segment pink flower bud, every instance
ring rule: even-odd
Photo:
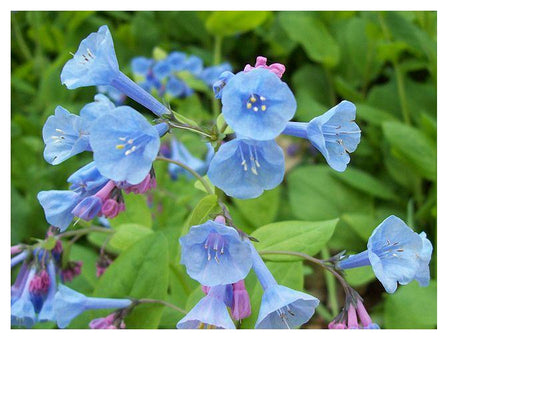
[[[114,218],[119,214],[120,210],[119,204],[114,198],[110,198],[105,201],[105,202],[102,207],[101,212],[102,215],[108,218]]]
[[[251,307],[250,298],[245,286],[244,280],[241,280],[233,284],[233,304],[231,308],[231,313],[232,317],[236,320],[241,320],[250,316],[251,314]]]
[[[255,66],[252,67],[250,64],[247,64],[244,69],[244,72],[248,72],[254,69],[258,68],[262,68],[267,69],[273,72],[274,72],[280,79],[285,71],[285,67],[283,64],[277,63],[271,64],[270,66],[266,66],[267,58],[262,56],[257,56]]]

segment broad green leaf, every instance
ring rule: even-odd
[[[387,200],[397,200],[398,198],[396,194],[391,187],[386,185],[371,175],[361,170],[354,168],[348,168],[343,172],[331,172],[337,178],[354,188],[369,194],[375,197]]]
[[[115,298],[146,298],[166,300],[169,279],[168,256],[168,244],[164,235],[160,233],[155,233],[147,236],[123,252],[109,267],[103,276],[99,279],[93,294],[94,297]],[[157,328],[163,311],[163,306],[156,304],[143,304],[135,308],[125,321],[128,328]],[[90,319],[107,315],[109,310],[104,311],[88,312]]]
[[[276,189],[265,191],[259,198],[246,200],[234,199],[234,203],[241,212],[245,219],[255,228],[262,226],[274,221],[278,211],[280,199],[280,187],[274,188]]]
[[[299,291],[303,291],[304,274],[303,263],[300,261],[293,261],[291,262],[266,262],[267,266],[279,284]],[[262,287],[258,282],[254,273],[251,273],[246,280],[246,284],[250,297],[252,313],[251,316],[243,320],[239,328],[248,329],[252,329],[255,325],[260,308],[263,291]]]
[[[330,239],[334,232],[338,219],[314,222],[304,221],[286,221],[273,223],[262,227],[254,231],[251,235],[259,241],[255,245],[256,249],[260,251],[288,251],[305,253],[311,255],[318,253],[327,243]],[[265,255],[263,258],[278,261],[301,259],[297,257],[281,255]]]
[[[82,261],[83,265],[81,270],[81,274],[68,283],[69,287],[82,293],[91,293],[94,289],[97,283],[96,270],[96,263],[99,255],[92,249],[77,244],[73,244],[70,249],[69,256],[69,260],[74,261]]]
[[[357,233],[364,242],[366,242],[375,228],[379,223],[372,213],[346,213],[348,214],[343,214],[341,218]]]
[[[395,122],[384,122],[383,127],[384,135],[388,142],[408,160],[416,169],[421,175],[431,180],[436,180],[437,168],[436,160],[437,156],[436,143],[427,137],[424,133],[417,129],[401,123]]]
[[[346,212],[370,212],[373,206],[372,199],[367,195],[351,188],[339,180],[335,178],[330,167],[325,165],[319,165],[315,166],[307,166],[295,168],[287,177],[289,192],[289,199],[292,211],[296,218],[306,220],[319,220],[336,218],[340,215]]]
[[[126,208],[125,212],[120,213],[116,218],[110,219],[110,223],[113,228],[115,228],[123,224],[138,224],[148,228],[152,228],[152,217],[151,212],[147,204],[146,198],[147,197],[131,193],[124,196],[125,204]]]
[[[363,266],[365,267],[360,267],[352,269],[346,270],[345,275],[346,279],[351,286],[356,287],[362,286],[376,279],[373,271],[371,266]]]
[[[357,103],[357,120],[361,119],[373,124],[377,125],[381,125],[382,122],[389,121],[398,121],[397,117],[387,112],[380,109],[374,107],[365,103]]]
[[[115,234],[112,237],[109,243],[114,248],[122,251],[126,249],[144,237],[149,235],[154,232],[149,228],[145,226],[139,224],[131,223],[128,223],[117,226]]]
[[[279,13],[279,20],[283,28],[291,39],[300,44],[304,49],[311,60],[321,63],[327,66],[332,67],[338,63],[340,55],[340,50],[339,46],[328,30],[324,23],[314,15],[308,12],[297,12],[285,11]]]
[[[198,203],[191,213],[187,222],[184,226],[182,231],[182,235],[184,235],[189,231],[190,227],[201,224],[205,222],[213,215],[218,212],[219,208],[216,195],[207,195]]]
[[[267,19],[271,12],[269,11],[214,11],[208,18],[205,24],[207,30],[214,35],[227,36],[248,31],[254,29],[262,24]]]
[[[431,280],[428,287],[420,287],[417,282],[413,282],[405,286],[400,286],[394,294],[389,294],[385,295],[384,310],[384,328],[393,329],[432,329],[437,327],[437,283]]]

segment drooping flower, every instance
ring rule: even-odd
[[[124,94],[158,115],[170,114],[170,110],[158,101],[146,91],[119,70],[119,66],[115,53],[113,41],[109,30],[107,26],[101,26],[97,32],[93,32],[86,38],[82,40],[78,49],[71,60],[66,63],[61,73],[61,81],[70,89],[88,86],[97,86],[108,85],[113,87]]]
[[[49,224],[58,228],[62,231],[66,230],[74,217],[72,211],[83,197],[80,193],[68,190],[52,190],[48,191],[40,191],[37,196],[39,202],[44,210],[46,219]]]
[[[127,307],[131,305],[132,301],[128,299],[91,298],[80,293],[63,285],[59,285],[59,288],[55,296],[54,301],[53,309],[56,316],[56,321],[59,328],[66,328],[75,317],[88,310],[97,309],[119,309]]]
[[[299,327],[308,321],[313,315],[319,303],[318,299],[310,295],[279,285],[255,249],[252,249],[253,267],[258,279],[264,290],[258,317],[255,327],[257,329],[289,329]]]
[[[28,328],[32,326],[37,321],[43,322],[48,321],[55,321],[55,315],[52,309],[53,298],[56,292],[56,267],[53,259],[48,252],[40,249],[33,252],[33,257],[29,264],[24,264],[21,268],[14,284],[11,289],[11,321],[12,325],[24,326]]]
[[[75,277],[80,275],[83,266],[83,262],[81,261],[69,261],[66,266],[62,266],[59,270],[59,275],[61,279],[62,282],[71,282]]]
[[[100,214],[109,218],[116,216],[118,213],[118,209],[113,216],[111,210],[107,209],[105,214],[103,211],[103,206],[108,200],[115,201],[111,196],[112,193],[116,186],[114,182],[110,180],[106,185],[95,194],[90,196],[86,197],[77,204],[72,211],[73,215],[88,221]]]
[[[176,327],[180,329],[216,328],[217,329],[235,329],[235,326],[230,316],[225,302],[226,290],[225,285],[218,285],[210,288],[208,294],[197,303],[186,316],[179,321]]]
[[[124,322],[117,313],[113,313],[105,317],[101,318],[97,318],[91,321],[90,321],[89,325],[90,329],[125,329],[126,327]]]
[[[339,314],[328,324],[328,329],[380,329],[379,325],[373,322],[364,306],[362,298],[351,288],[351,293],[348,294],[343,308]]]
[[[212,159],[215,153],[213,147],[210,143],[206,143],[207,152],[203,160],[195,157],[191,154],[183,143],[172,137],[170,144],[170,159],[181,162],[187,165],[201,175],[205,175]],[[184,175],[189,179],[195,178],[187,171],[178,165],[169,163],[168,170],[172,179],[177,179],[180,175]]]
[[[157,185],[155,173],[154,169],[152,168],[149,173],[140,183],[133,185],[128,184],[123,182],[118,185],[121,189],[123,189],[126,194],[132,193],[137,194],[144,194],[149,190],[155,188]]]
[[[44,124],[42,132],[43,138],[45,144],[44,157],[47,162],[53,165],[56,165],[75,155],[85,151],[91,150],[89,142],[89,138],[92,122],[99,116],[113,109],[114,105],[103,95],[96,95],[95,102],[87,104],[81,111],[79,116],[71,113],[67,110],[60,106],[56,107],[55,114],[49,117]]]
[[[271,71],[276,74],[279,78],[282,78],[282,76],[285,71],[285,67],[283,64],[279,63],[275,63],[268,66],[267,65],[267,58],[263,56],[257,56],[255,66],[251,66],[250,64],[247,64],[244,69],[244,72],[248,72],[255,69],[260,68],[266,69]]]
[[[340,262],[339,267],[343,269],[348,269],[371,265],[376,276],[388,293],[395,293],[398,283],[405,285],[416,279],[421,286],[427,286],[429,282],[429,262],[431,258],[432,248],[431,244],[424,233],[417,234],[399,218],[395,216],[388,216],[373,232],[368,242],[367,250],[358,254],[350,256]]]
[[[279,185],[283,179],[285,167],[283,151],[274,140],[266,141],[260,141],[236,138],[222,145],[211,161],[207,175],[212,183],[224,191],[227,195],[241,199],[246,199],[258,197],[266,190],[272,189]]]
[[[361,133],[360,129],[354,121],[355,117],[356,109],[354,104],[348,101],[343,101],[322,115],[313,119],[309,123],[293,122],[289,122],[283,130],[284,134],[308,139],[312,143],[314,147],[320,151],[328,163],[334,170],[343,172],[350,161],[349,154],[355,151],[360,141]]]
[[[222,92],[222,112],[227,123],[236,133],[237,137],[259,140],[272,140],[281,133],[296,111],[296,101],[287,84],[281,81],[275,73],[263,68],[259,68],[248,72],[239,72],[227,82]]]
[[[186,235],[180,238],[181,251],[181,263],[185,265],[189,276],[206,286],[214,286],[234,283],[245,278],[252,266],[250,246],[242,239],[234,228],[226,226],[223,217],[218,217],[213,221],[208,221],[200,225],[193,226]]]
[[[241,320],[250,316],[251,314],[251,304],[249,295],[247,290],[245,284],[244,280],[240,280],[232,285],[232,295],[231,316],[236,320]]]
[[[16,266],[26,259],[28,255],[28,253],[27,251],[23,251],[11,258],[11,268],[15,267]]]
[[[94,153],[94,161],[101,174],[115,181],[125,181],[131,184],[139,184],[150,171],[159,150],[160,141],[159,137],[167,131],[169,127],[166,123],[151,125],[140,113],[129,107],[122,106],[115,109],[99,118],[93,123],[90,143]]]

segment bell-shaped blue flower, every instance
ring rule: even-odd
[[[125,181],[130,184],[138,184],[146,177],[150,170],[159,150],[160,140],[159,136],[168,130],[168,125],[164,123],[152,126],[140,113],[129,107],[122,106],[115,109],[99,118],[93,123],[90,138],[90,143],[94,153],[94,160],[97,168],[101,174],[115,181]]]
[[[255,249],[252,250],[253,264],[253,268],[264,291],[257,321],[255,327],[257,329],[289,329],[299,327],[308,321],[313,315],[319,303],[318,299],[310,295],[277,284],[273,276]]]
[[[95,101],[86,105],[81,111],[79,116],[71,113],[67,110],[60,106],[56,107],[55,114],[49,117],[44,124],[42,133],[45,145],[44,156],[45,160],[52,165],[56,165],[73,156],[82,152],[91,150],[89,140],[92,122],[98,117],[114,108],[113,103],[106,97],[100,94],[95,96]]]
[[[210,143],[206,143],[207,151],[204,160],[194,157],[188,150],[184,144],[172,137],[170,144],[170,159],[181,162],[185,164],[201,175],[205,175],[212,159],[214,155],[214,148]],[[183,168],[175,164],[169,164],[168,169],[172,179],[176,179],[181,175],[187,176],[189,180],[194,178],[191,173],[187,171]]]
[[[31,268],[31,269],[20,271],[17,281],[20,277],[20,281],[15,283],[20,290],[12,290],[11,311],[11,324],[17,326],[22,326],[29,328],[33,326],[36,319],[36,315],[29,288],[32,280],[35,275],[35,269]]]
[[[180,237],[181,253],[181,263],[186,266],[188,275],[205,286],[214,286],[234,283],[246,277],[252,266],[251,251],[248,243],[242,240],[238,232],[233,228],[225,225],[218,218],[216,222],[211,220],[200,225],[192,226],[186,236]]]
[[[350,160],[349,154],[355,151],[360,141],[361,135],[360,127],[354,122],[356,114],[356,108],[354,104],[348,101],[343,101],[322,115],[313,119],[309,123],[289,122],[283,130],[284,134],[305,138],[309,140],[313,145],[317,149],[321,152],[329,165],[335,170],[341,172],[345,170]]]
[[[113,41],[108,27],[104,25],[100,27],[98,31],[92,33],[86,38],[82,40],[77,51],[73,56],[73,58],[66,63],[61,73],[61,80],[69,89],[73,89],[86,86],[109,85],[119,72],[119,65],[115,53]]]
[[[182,68],[183,70],[188,71],[195,76],[197,76],[202,72],[203,68],[203,63],[202,59],[196,56],[192,55],[188,57],[187,57],[185,61],[183,63]]]
[[[146,78],[151,72],[152,68],[154,64],[154,60],[150,58],[142,57],[136,57],[131,60],[131,69],[136,78],[142,78],[146,79]]]
[[[275,73],[259,67],[248,72],[239,72],[227,82],[222,93],[222,112],[227,123],[236,133],[237,137],[248,138],[258,140],[272,140],[281,133],[296,111],[296,101],[293,94],[287,84],[281,81]]]
[[[132,304],[131,300],[127,299],[90,298],[78,292],[63,285],[59,285],[59,288],[54,298],[53,311],[55,315],[57,324],[59,328],[65,328],[70,324],[71,320],[75,318],[82,313],[88,310],[97,309],[115,309],[128,307]]]
[[[91,33],[88,37],[81,41],[79,48],[71,60],[66,63],[61,73],[61,81],[70,89],[88,86],[97,86],[108,85],[113,87],[120,92],[124,94],[158,115],[170,114],[170,110],[161,103],[123,73],[119,69],[118,62],[115,54],[113,42],[111,35],[107,26],[101,26],[97,32]]]
[[[263,191],[272,189],[279,185],[283,179],[285,168],[284,156],[283,151],[274,140],[260,141],[236,138],[222,145],[211,161],[207,174],[211,182],[230,196],[241,199],[255,198],[261,195]]]
[[[215,328],[220,329],[235,329],[235,326],[229,314],[227,306],[225,302],[226,292],[226,285],[211,287],[206,297],[202,298],[191,310],[187,315],[178,322],[176,327],[179,329]]]
[[[49,224],[58,228],[62,231],[66,230],[70,224],[73,218],[72,211],[83,197],[79,193],[68,190],[52,190],[48,191],[42,191],[38,193],[37,198],[45,213],[46,220]]]
[[[92,195],[99,191],[110,180],[103,176],[98,170],[94,161],[82,167],[70,176],[66,181],[71,184],[70,186],[70,190],[80,193]]]
[[[358,254],[352,255],[341,261],[339,267],[343,269],[349,269],[367,265],[371,265],[376,276],[389,294],[396,291],[398,282],[404,286],[416,278],[423,287],[429,284],[429,264],[432,248],[431,243],[424,236],[416,233],[399,218],[395,216],[388,216],[373,232],[368,242],[368,250]]]

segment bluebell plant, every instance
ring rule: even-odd
[[[296,100],[289,86],[282,79],[286,67],[280,63],[267,64],[266,57],[258,56],[255,63],[234,74],[227,63],[204,68],[201,58],[174,51],[161,59],[138,57],[132,60],[131,69],[138,84],[120,71],[110,30],[103,26],[83,40],[61,72],[61,82],[71,89],[96,85],[100,93],[76,115],[59,106],[43,125],[44,159],[53,166],[83,152],[90,154],[93,160],[68,177],[69,189],[41,191],[37,196],[51,229],[45,239],[33,245],[19,244],[11,248],[11,269],[19,272],[11,289],[11,325],[30,327],[41,321],[54,321],[60,329],[68,327],[77,316],[88,310],[107,309],[111,313],[88,323],[91,329],[124,329],[129,315],[142,303],[156,303],[173,308],[184,315],[176,324],[177,329],[206,328],[234,329],[256,311],[255,329],[289,329],[301,327],[313,318],[320,301],[314,296],[279,284],[263,260],[264,253],[257,250],[254,239],[235,225],[223,194],[236,199],[253,199],[281,184],[285,173],[284,149],[276,141],[281,134],[307,139],[323,156],[332,169],[343,172],[361,141],[361,131],[356,121],[356,105],[346,100],[308,122],[291,121],[296,111]],[[200,210],[203,217],[188,224],[179,241],[180,262],[188,275],[200,285],[205,295],[187,312],[161,299],[91,298],[64,285],[82,273],[82,262],[70,260],[69,251],[63,248],[63,238],[75,236],[68,246],[84,234],[97,231],[113,234],[113,225],[108,221],[125,211],[124,193],[144,194],[156,187],[154,164],[157,160],[169,162],[168,172],[173,180],[181,175],[198,180],[220,211]],[[389,293],[414,280],[423,286],[429,285],[432,245],[424,232],[418,234],[397,217],[391,215],[373,231],[365,251],[347,256],[341,253],[322,261],[304,253],[276,252],[304,258],[332,274],[340,283],[345,295],[344,306],[327,326],[332,329],[379,329],[365,307],[363,298],[346,282],[343,271],[371,264],[375,276]],[[212,127],[208,128],[172,110],[154,97],[185,97],[193,93],[185,78],[187,74],[213,88],[214,97],[221,100],[222,112]],[[194,157],[179,136],[183,129],[206,139],[205,157]],[[104,251],[105,243],[95,266],[98,279],[113,265],[113,258]],[[126,95],[155,114],[150,119],[124,103]],[[259,296],[250,297],[245,284],[255,276],[263,293],[259,304]],[[74,219],[88,221],[82,230],[66,231]],[[167,134],[171,140],[161,140]]]

